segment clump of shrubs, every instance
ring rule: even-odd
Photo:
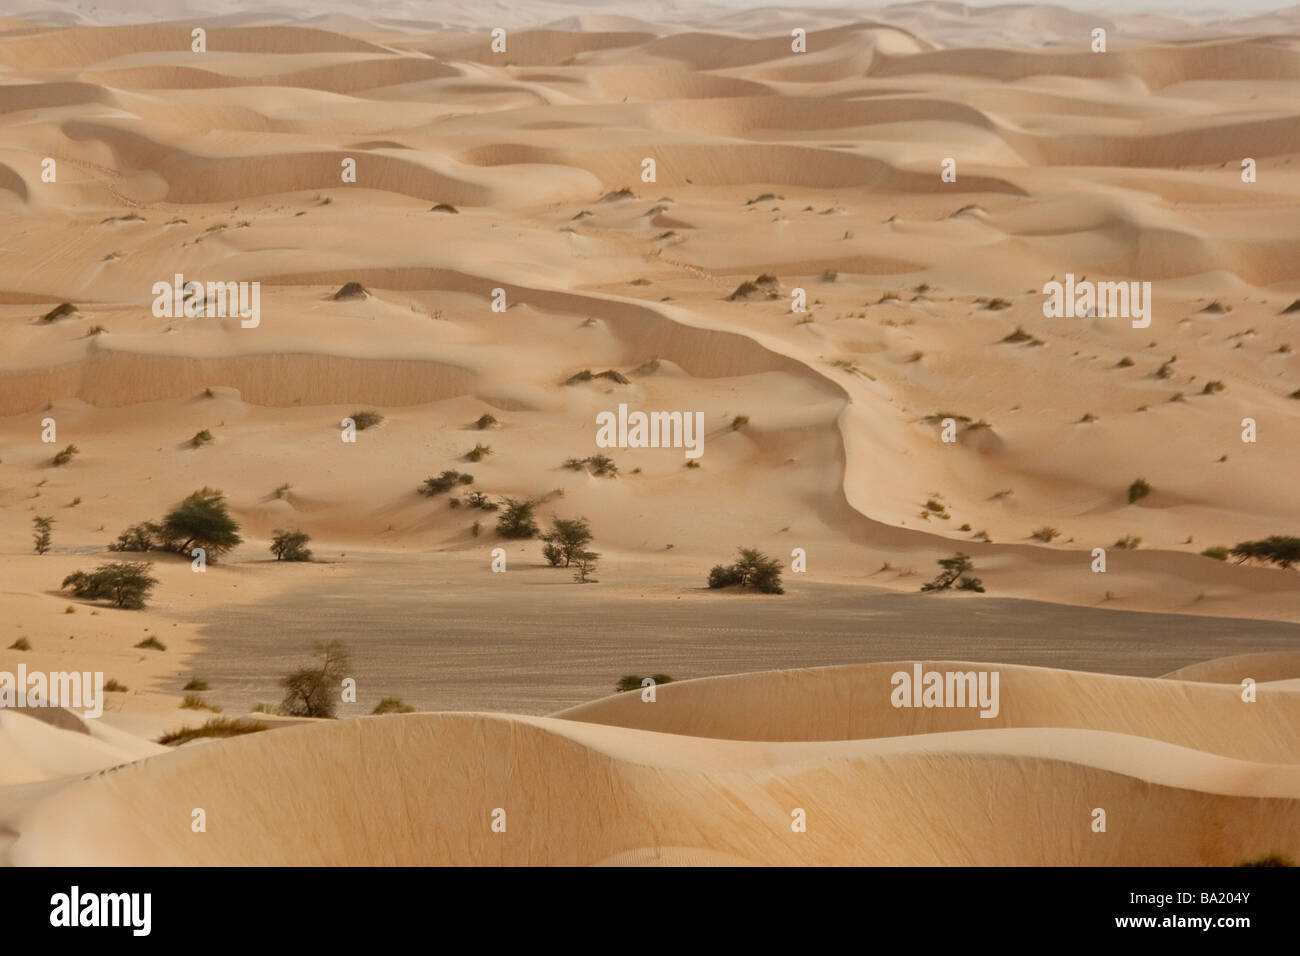
[[[440,476],[427,478],[423,484],[418,490],[420,494],[428,497],[447,492],[457,485],[467,485],[473,483],[473,475],[452,470],[444,470]]]
[[[496,529],[499,536],[511,539],[525,539],[537,537],[540,531],[534,516],[536,502],[515,499],[506,497],[501,501],[501,510]]]
[[[306,546],[310,539],[309,535],[299,530],[287,530],[275,529],[270,549],[278,561],[304,562],[312,560],[312,552]]]
[[[770,594],[784,594],[781,584],[782,565],[780,561],[769,557],[752,548],[739,548],[738,560],[730,565],[716,565],[710,571],[708,578],[708,588],[715,589],[735,586]]]
[[[52,460],[53,466],[61,466],[66,464],[71,461],[74,456],[79,453],[78,447],[74,444],[70,444],[64,449],[57,453]]]
[[[582,459],[570,458],[563,463],[563,467],[577,471],[588,470],[590,474],[599,477],[615,477],[618,473],[618,469],[612,458],[604,455],[594,455]]]
[[[101,565],[93,572],[76,571],[66,577],[61,584],[62,589],[71,589],[75,597],[90,600],[109,600],[117,607],[127,609],[142,609],[152,589],[159,581],[148,573],[151,566],[148,562],[110,562]]]
[[[142,552],[160,550],[189,555],[192,548],[202,548],[208,561],[213,562],[242,542],[238,525],[229,514],[222,492],[206,487],[191,494],[164,517],[161,523],[145,522],[130,527],[119,536],[117,541],[108,546],[110,551],[125,552]]]
[[[1133,482],[1129,487],[1127,493],[1129,503],[1134,503],[1146,497],[1151,493],[1152,489],[1150,485],[1145,479],[1139,478]]]
[[[957,553],[951,557],[937,560],[942,570],[933,580],[921,586],[921,591],[938,591],[952,589],[955,584],[957,589],[983,593],[984,589],[981,579],[969,576],[967,572],[973,570],[973,563],[968,555]]]
[[[353,413],[350,417],[354,423],[357,430],[362,431],[378,425],[384,420],[383,416],[374,411],[366,410],[362,410]]]

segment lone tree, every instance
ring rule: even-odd
[[[318,718],[334,718],[340,698],[340,686],[347,674],[350,658],[345,643],[337,641],[317,642],[313,645],[313,652],[320,660],[319,665],[301,668],[283,677],[280,682],[286,691],[281,706],[284,713],[292,716]]]
[[[205,487],[189,496],[164,517],[161,527],[161,534],[167,549],[187,554],[192,547],[201,547],[206,551],[208,560],[213,561],[242,542],[237,524],[228,512],[224,497],[220,491]]]
[[[576,553],[573,558],[573,565],[576,569],[573,580],[578,583],[597,583],[595,579],[589,576],[595,569],[596,563],[600,556],[597,552],[583,550]]]
[[[974,568],[970,557],[960,552],[949,558],[938,559],[938,563],[943,570],[932,581],[922,585],[921,591],[935,591],[951,589],[955,583],[958,589],[983,593],[982,580],[965,575]]]
[[[148,573],[151,566],[148,562],[110,562],[102,565],[93,572],[76,571],[61,582],[64,589],[71,588],[75,597],[93,600],[111,600],[118,608],[139,609],[143,607],[152,589],[159,581]]]
[[[567,519],[553,518],[552,523],[552,530],[541,536],[544,543],[543,554],[551,565],[568,567],[579,554],[583,553],[592,540],[592,534],[585,518],[575,519]]]
[[[36,553],[41,554],[47,553],[51,545],[51,532],[54,519],[50,516],[35,516],[33,520],[34,529],[33,533],[34,547]]]
[[[1272,536],[1261,540],[1240,543],[1230,550],[1231,555],[1237,558],[1238,564],[1248,561],[1260,561],[1275,564],[1284,569],[1288,569],[1294,564],[1300,564],[1300,537]]]
[[[756,549],[740,548],[738,560],[731,565],[717,565],[711,569],[708,579],[708,587],[716,589],[732,586],[739,586],[771,594],[784,594],[781,584],[782,565],[778,560],[770,558]]]
[[[502,512],[498,519],[497,532],[502,538],[523,539],[536,537],[540,530],[534,518],[535,502],[523,501],[507,497],[502,500]]]
[[[277,529],[273,533],[273,537],[270,549],[278,561],[310,561],[313,553],[305,546],[310,539],[308,534],[299,530],[290,531]]]

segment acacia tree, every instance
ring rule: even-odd
[[[335,640],[327,643],[318,642],[313,645],[314,654],[320,659],[319,665],[300,668],[282,678],[280,684],[286,691],[281,705],[283,712],[293,716],[319,718],[331,718],[335,716],[340,697],[339,689],[350,665],[350,656],[344,642]]]
[[[921,591],[935,591],[951,589],[955,583],[959,590],[966,590],[984,593],[981,579],[965,575],[974,568],[970,557],[959,552],[951,557],[937,560],[942,570],[932,581],[922,585]]]
[[[723,588],[736,585],[771,594],[784,594],[781,584],[782,565],[778,560],[768,557],[756,549],[740,548],[738,560],[731,565],[717,565],[711,569],[708,579],[708,588]]]
[[[289,531],[276,529],[273,533],[273,537],[270,549],[279,561],[310,561],[313,553],[305,546],[311,537],[301,530]]]
[[[585,518],[573,519],[553,518],[552,529],[541,537],[544,542],[543,553],[551,565],[568,567],[578,555],[585,552],[593,537]]]
[[[208,560],[212,561],[242,543],[238,525],[228,512],[223,494],[218,490],[205,487],[190,495],[163,518],[160,531],[164,547],[187,554],[192,547],[202,547],[207,554]]]
[[[497,533],[502,537],[515,539],[532,538],[537,536],[540,530],[533,516],[536,505],[534,502],[517,500],[512,498],[502,498],[502,511],[497,524]]]
[[[54,520],[51,516],[37,516],[33,518],[34,529],[33,534],[34,546],[36,553],[41,554],[47,553],[51,545],[51,531]]]

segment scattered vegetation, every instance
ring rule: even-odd
[[[279,681],[285,692],[281,707],[282,711],[291,716],[315,718],[334,718],[340,697],[339,688],[348,671],[350,660],[346,645],[340,641],[318,642],[313,645],[313,651],[320,663],[295,670]]]
[[[383,697],[372,711],[372,715],[380,715],[398,713],[411,713],[415,711],[415,708],[406,704],[398,697]]]
[[[593,537],[586,518],[570,519],[552,518],[552,529],[541,536],[544,543],[543,554],[552,567],[569,567],[575,559],[585,552]]]
[[[198,728],[187,727],[165,733],[158,739],[158,743],[167,746],[177,746],[201,738],[224,738],[267,730],[268,726],[264,723],[242,719],[231,719],[223,717],[214,717]]]
[[[492,454],[493,450],[490,446],[479,443],[465,455],[466,459],[472,462],[478,462],[488,455]]]
[[[782,566],[780,562],[763,554],[756,549],[740,548],[738,560],[730,565],[716,565],[710,571],[708,578],[708,588],[715,589],[736,586],[770,594],[784,594],[781,584]]]
[[[984,589],[981,579],[969,576],[967,572],[973,570],[973,564],[968,555],[958,553],[949,558],[937,559],[942,571],[931,581],[921,586],[921,591],[938,591],[952,589],[955,583],[957,589],[983,593]]]
[[[75,455],[79,454],[79,449],[75,444],[71,444],[56,454],[52,460],[53,466],[62,466],[70,462]]]
[[[741,283],[731,294],[726,297],[726,301],[733,301],[752,298],[758,295],[762,295],[769,299],[776,298],[779,294],[779,284],[776,277],[768,274],[760,274],[754,281],[747,280]]]
[[[1117,540],[1112,546],[1114,549],[1123,550],[1136,550],[1142,541],[1141,537],[1130,535],[1125,535]]]
[[[362,431],[378,425],[384,420],[383,416],[376,412],[371,410],[361,410],[353,413],[350,417],[353,421],[357,430]]]
[[[41,317],[41,321],[48,323],[77,313],[77,307],[69,302],[63,302],[49,311]]]
[[[53,518],[49,516],[35,516],[33,520],[33,533],[34,549],[39,555],[48,552],[51,546]]]
[[[1278,565],[1283,569],[1288,569],[1294,564],[1300,563],[1300,537],[1282,536],[1271,536],[1262,540],[1243,542],[1232,548],[1230,554],[1237,559],[1238,564],[1248,561],[1256,561]]]
[[[590,381],[600,378],[607,379],[623,385],[630,384],[630,379],[616,370],[610,369],[595,374],[589,369],[584,369],[568,378],[563,384],[567,386]]]
[[[642,682],[645,678],[640,675],[625,675],[619,679],[616,685],[616,692],[624,692],[642,689]],[[673,682],[673,678],[665,674],[657,674],[649,676],[656,686]]]
[[[501,503],[502,509],[496,528],[498,536],[511,539],[525,539],[537,537],[540,531],[534,516],[536,502],[505,497]]]
[[[304,562],[312,560],[312,552],[306,546],[310,539],[309,535],[299,530],[292,531],[276,529],[273,533],[270,549],[278,561]]]
[[[159,581],[148,573],[151,566],[148,562],[110,562],[101,565],[93,572],[76,571],[66,577],[61,584],[62,589],[71,589],[75,597],[90,600],[109,600],[117,607],[127,609],[142,609],[152,589]]]
[[[596,477],[615,477],[618,473],[618,468],[612,458],[602,454],[587,457],[582,459],[570,458],[563,463],[563,467],[576,471],[587,470]]]
[[[474,479],[472,475],[452,470],[444,470],[440,476],[427,478],[422,485],[417,489],[420,494],[429,497],[446,492],[458,484],[463,485],[471,484]]]
[[[1031,536],[1034,539],[1042,542],[1049,543],[1061,534],[1058,529],[1048,526],[1043,526],[1033,532]]]

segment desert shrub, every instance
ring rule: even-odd
[[[575,558],[586,549],[593,537],[586,519],[569,519],[553,518],[551,530],[541,536],[545,544],[542,552],[551,565],[569,567]]]
[[[983,592],[982,580],[969,576],[965,573],[973,569],[973,564],[969,556],[962,553],[957,553],[950,557],[936,560],[942,571],[931,581],[922,585],[921,591],[937,591],[950,589],[955,585],[961,590]]]
[[[374,411],[365,410],[355,412],[350,416],[354,423],[357,430],[362,431],[378,425],[384,420],[383,416]]]
[[[185,695],[180,706],[183,709],[207,709],[208,705],[198,693],[190,693]]]
[[[748,415],[738,415],[733,418],[731,425],[733,431],[738,430],[748,424],[750,420]]]
[[[585,460],[590,467],[593,475],[603,477],[609,477],[617,474],[618,469],[612,458],[601,454],[591,456]]]
[[[1138,478],[1128,488],[1127,495],[1129,503],[1134,503],[1146,497],[1151,493],[1152,489],[1149,483],[1144,479]]]
[[[718,588],[738,586],[770,594],[784,594],[781,584],[782,566],[780,562],[763,554],[756,549],[740,548],[738,560],[729,566],[717,565],[709,571],[708,588]]]
[[[372,711],[372,715],[379,715],[395,713],[411,713],[415,711],[415,708],[406,704],[398,697],[383,697]]]
[[[1200,555],[1221,561],[1226,561],[1232,552],[1229,548],[1220,546],[1213,546],[1202,551]]]
[[[1275,564],[1284,569],[1288,569],[1294,564],[1300,563],[1300,537],[1272,536],[1261,540],[1240,543],[1230,550],[1231,555],[1237,558],[1239,564],[1245,561],[1258,561]]]
[[[1235,864],[1238,867],[1293,867],[1297,865],[1290,859],[1284,856],[1277,854],[1270,854]]]
[[[276,529],[273,533],[273,537],[270,549],[278,561],[290,561],[297,562],[310,561],[313,553],[306,546],[310,539],[309,535],[299,530],[292,531]]]
[[[63,302],[42,316],[41,322],[52,322],[64,317],[75,314],[77,311],[76,306],[69,302]]]
[[[459,484],[471,484],[474,480],[472,475],[452,470],[444,470],[440,476],[427,478],[423,484],[418,490],[420,494],[430,497],[447,491]]]
[[[197,678],[193,678],[181,689],[184,691],[205,691],[211,689],[207,681]]]
[[[221,716],[208,720],[203,726],[196,728],[187,727],[165,733],[158,739],[157,743],[168,746],[174,746],[186,743],[198,738],[224,738],[267,730],[268,726],[263,723],[241,719],[233,720]]]
[[[1125,356],[1118,361],[1116,367],[1126,368],[1128,367],[1132,367],[1135,363],[1131,357]]]
[[[277,487],[273,492],[273,497],[278,500],[284,498],[291,489],[291,485],[288,483],[284,483]]]
[[[1222,381],[1214,380],[1207,382],[1203,388],[1202,394],[1215,394],[1224,391],[1226,387]]]
[[[27,651],[31,650],[31,645],[27,638],[17,638],[7,649],[19,651]]]
[[[33,532],[34,550],[39,554],[44,554],[50,549],[52,537],[51,533],[54,520],[51,516],[34,516],[33,521]]]
[[[64,449],[57,453],[52,460],[53,466],[61,466],[66,464],[71,461],[74,456],[79,453],[78,447],[74,444],[70,444]]]
[[[153,635],[133,645],[137,648],[142,649],[149,649],[161,651],[166,651],[166,646]]]
[[[1032,532],[1031,537],[1036,540],[1049,543],[1061,534],[1058,529],[1048,526],[1043,526]]]
[[[1034,336],[1024,330],[1022,326],[1017,326],[1014,331],[1000,340],[1001,343],[1016,344],[1024,342],[1033,341]]]
[[[505,497],[501,503],[501,510],[496,529],[499,536],[512,539],[524,539],[536,537],[541,532],[534,517],[535,502]]]
[[[498,424],[498,420],[492,415],[488,413],[484,413],[475,423],[475,427],[480,430],[485,430]]]
[[[471,462],[478,462],[488,455],[492,454],[493,450],[490,446],[479,443],[464,456]]]
[[[158,547],[158,540],[161,533],[161,527],[151,522],[143,522],[129,527],[119,535],[117,541],[108,545],[108,550],[116,552],[148,552]]]
[[[77,571],[67,576],[60,585],[64,589],[71,589],[75,597],[91,600],[110,600],[117,608],[138,609],[143,607],[152,589],[159,581],[148,573],[151,566],[148,562],[111,562],[99,566],[94,572]]]
[[[223,494],[218,490],[205,487],[189,496],[164,517],[160,530],[161,547],[187,554],[194,547],[204,548],[208,561],[213,561],[242,542],[238,525],[229,514]]]
[[[127,692],[129,688],[114,678],[106,680],[103,689],[108,692],[114,692],[123,693]]]
[[[447,203],[439,203],[431,208],[430,212],[438,212],[452,214],[458,214],[458,209],[452,205]]]
[[[589,576],[596,569],[596,563],[600,557],[598,553],[586,550],[580,550],[573,555],[573,566],[575,570],[573,578],[576,583],[597,583]]]
[[[1140,544],[1142,539],[1138,536],[1126,535],[1116,541],[1112,547],[1121,550],[1136,550]]]
[[[616,692],[624,692],[632,690],[640,690],[642,687],[643,676],[639,675],[625,675],[619,679],[616,685]],[[651,675],[651,679],[654,681],[655,685],[659,685],[673,682],[673,678],[665,674]]]
[[[317,642],[313,647],[314,655],[319,658],[319,664],[300,668],[283,677],[280,682],[285,691],[281,707],[285,713],[292,716],[318,718],[334,718],[340,697],[339,691],[342,680],[346,677],[350,661],[346,645],[339,640],[326,643]]]
[[[190,441],[194,447],[200,447],[205,444],[210,442],[214,439],[209,430],[204,429],[195,434]]]

